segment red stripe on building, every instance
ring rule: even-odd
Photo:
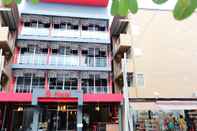
[[[107,7],[108,4],[108,0],[40,0],[43,2],[49,2],[56,3],[71,4],[79,5],[94,6],[98,6]]]

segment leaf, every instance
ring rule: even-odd
[[[176,4],[174,11],[173,9],[173,14],[175,18],[175,19],[180,20],[182,20],[192,15],[192,14],[195,10],[197,7],[197,0],[178,0]]]
[[[151,0],[155,3],[158,4],[162,4],[168,1],[169,0]]]
[[[12,0],[2,0],[3,4],[8,5],[12,3],[14,1]]]
[[[15,0],[17,4],[20,4],[22,0]]]
[[[113,16],[117,16],[118,14],[118,12],[119,8],[118,10],[119,6],[119,0],[112,0],[111,13]]]
[[[137,13],[138,9],[138,5],[137,0],[128,0],[128,7],[130,11],[134,14]]]
[[[39,3],[39,0],[32,0],[32,3],[35,4]]]
[[[128,0],[120,0],[119,3],[119,11],[118,11],[120,16],[127,16],[128,14]]]

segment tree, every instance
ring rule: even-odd
[[[127,16],[129,12],[133,13],[133,14],[137,13],[138,9],[138,4],[137,0],[112,0],[111,10],[111,14],[114,16]],[[176,4],[173,10],[173,14],[174,18],[178,20],[182,20],[192,15],[192,14],[195,10],[197,7],[197,0],[177,0]],[[163,4],[169,0],[152,0],[154,3],[159,4]]]

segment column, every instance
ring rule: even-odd
[[[45,92],[49,91],[49,87],[48,78],[48,72],[46,72],[45,75],[45,84],[44,89],[45,87]]]
[[[78,105],[77,110],[77,131],[82,131],[83,126],[82,121],[83,114],[82,111],[82,105]]]
[[[10,90],[9,88],[9,93],[13,93],[14,91],[16,81],[16,77],[12,75],[12,77],[9,84]]]
[[[79,71],[78,75],[79,73],[78,77],[79,75],[78,80],[78,85],[77,89],[80,90],[81,90],[81,76]]]
[[[48,48],[47,61],[47,66],[49,64],[50,60],[51,52],[51,48]]]
[[[38,110],[34,108],[33,111],[33,120],[32,127],[32,131],[38,131],[39,115],[39,111]]]
[[[112,74],[110,72],[108,75],[108,85],[107,83],[108,92],[106,93],[112,93]]]
[[[18,28],[19,26],[18,31],[20,35],[22,31],[23,26],[24,28],[24,23],[20,17],[18,24]]]
[[[119,131],[123,131],[122,122],[123,122],[122,115],[122,106],[120,104],[118,107],[118,119]]]
[[[15,47],[14,52],[13,60],[13,64],[17,64],[19,60],[18,61],[19,57],[18,59],[19,55],[20,49],[19,47]]]

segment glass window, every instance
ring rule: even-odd
[[[141,87],[144,87],[144,74],[137,74],[137,85]]]
[[[132,87],[133,85],[133,74],[131,73],[127,73],[127,77],[128,87]]]
[[[21,48],[21,54],[27,53],[28,51],[28,49],[26,48]]]
[[[79,28],[79,26],[77,25],[73,25],[73,29],[76,30],[80,29]]]
[[[26,27],[30,27],[31,23],[29,22],[24,22],[24,26]]]
[[[66,29],[66,23],[61,23],[60,26],[61,29]]]
[[[60,24],[54,24],[54,29],[60,29]]]
[[[31,23],[31,27],[35,27],[36,29],[37,25],[37,20],[32,20]]]
[[[82,25],[82,30],[83,30],[87,31],[88,30],[88,26],[86,25]]]
[[[56,89],[56,78],[49,78],[49,89]]]
[[[38,21],[38,28],[44,28],[44,23],[43,23],[40,21]]]
[[[45,23],[44,26],[44,28],[50,28],[50,23]]]

